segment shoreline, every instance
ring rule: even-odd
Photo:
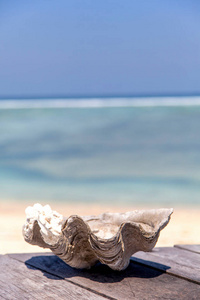
[[[4,201],[6,200],[0,202],[0,254],[13,253],[38,252],[46,252],[47,250],[39,247],[30,245],[24,241],[22,234],[22,227],[25,222],[25,208],[28,206],[33,205],[32,201],[28,202]],[[200,223],[200,206],[196,207],[175,206],[171,219],[167,227],[162,230],[156,246],[159,247],[166,246],[172,246],[175,244],[200,244],[200,237],[199,233]],[[68,203],[49,203],[52,209],[67,217],[71,215],[96,215],[105,212],[124,212],[133,210],[157,208],[157,205],[145,205],[134,207],[130,205],[117,205],[74,203],[76,204]],[[41,201],[42,205],[48,204]],[[166,207],[166,205],[162,205],[160,207]]]

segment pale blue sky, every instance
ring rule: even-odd
[[[120,95],[151,94],[200,94],[200,0],[171,0],[165,1],[155,0],[142,0],[138,1],[130,0],[119,1],[115,0],[98,1],[90,0],[33,0],[20,0],[16,1],[0,0],[0,97],[73,96]]]

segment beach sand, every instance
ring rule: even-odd
[[[25,208],[29,205],[33,205],[33,203],[21,203],[1,201],[0,208],[0,254],[12,253],[39,252],[43,252],[48,250],[27,244],[24,240],[22,234],[22,227],[25,221]],[[156,246],[172,246],[175,244],[200,244],[200,208],[181,208],[179,207],[174,209],[170,222],[164,230],[162,230]],[[105,212],[123,212],[138,209],[144,209],[144,207],[136,207],[126,206],[126,207],[102,205],[80,204],[61,204],[55,203],[50,205],[52,209],[57,211],[65,216],[69,216],[73,214],[82,215],[89,215],[94,214],[94,215]],[[146,208],[152,208],[150,207],[145,207]]]

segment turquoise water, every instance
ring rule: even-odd
[[[93,203],[126,204],[141,205],[145,204],[166,206],[185,205],[199,205],[200,193],[200,105],[178,105],[150,105],[99,107],[56,107],[52,108],[44,107],[35,109],[31,107],[16,109],[16,105],[8,109],[0,109],[0,199],[23,201],[30,200],[34,202],[42,200],[49,201]]]

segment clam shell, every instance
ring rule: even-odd
[[[123,270],[128,266],[131,256],[138,251],[150,251],[155,245],[158,239],[160,232],[169,222],[173,209],[157,209],[132,211],[124,213],[106,213],[95,216],[87,216],[81,217],[74,215],[66,218],[54,211],[48,206],[43,206],[37,204],[28,208],[27,219],[23,229],[23,234],[25,241],[33,245],[37,245],[44,248],[49,248],[53,253],[61,258],[64,262],[73,267],[78,268],[90,268],[98,261],[109,266],[112,270]]]

